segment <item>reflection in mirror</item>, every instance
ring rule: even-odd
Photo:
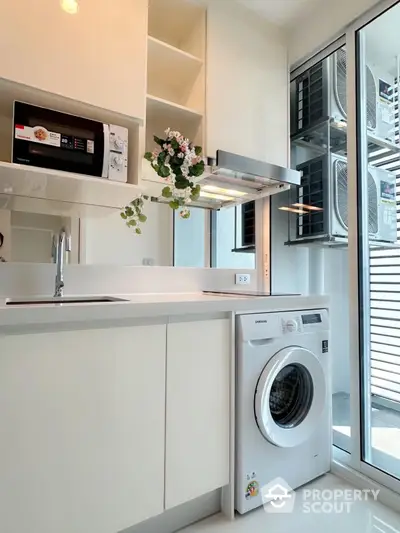
[[[191,208],[191,214],[189,219],[184,219],[180,217],[178,212],[174,212],[174,266],[181,267],[196,267],[200,268],[209,266],[209,254],[210,232],[209,225],[210,215],[208,210],[197,208]]]
[[[141,227],[142,235],[137,235],[133,228],[128,228],[121,218],[119,212],[113,212],[107,216],[81,219],[80,248],[80,263],[85,264],[105,264],[139,266],[143,265],[154,266],[172,266],[173,236],[173,210],[166,204],[161,204],[147,202],[143,211],[148,220]]]
[[[11,210],[0,207],[0,232],[3,236],[0,252],[1,261],[12,262],[47,263],[54,262],[53,251],[53,241],[64,227],[71,236],[72,251],[65,254],[65,262],[71,264],[92,264],[138,266],[158,266],[234,268],[255,269],[255,206],[254,202],[212,212],[206,209],[192,208],[190,219],[183,219],[166,204],[146,202],[144,213],[147,217],[147,221],[141,225],[142,235],[137,235],[133,228],[127,227],[118,210],[104,209],[96,215],[67,217],[62,215]]]
[[[1,239],[0,256],[2,262],[14,262],[47,263],[53,262],[53,240],[58,234],[64,226],[71,235],[72,249],[70,253],[66,254],[65,261],[68,263],[77,263],[79,258],[79,219],[52,215],[0,209],[0,232],[3,238]]]

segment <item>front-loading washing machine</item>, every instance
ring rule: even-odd
[[[297,488],[330,470],[331,452],[331,407],[328,310],[322,309],[299,311],[238,315],[237,322],[236,454],[235,487],[235,508],[240,513],[245,513],[268,501],[262,487],[271,486],[283,480],[291,489]]]

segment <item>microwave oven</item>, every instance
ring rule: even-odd
[[[128,162],[128,131],[125,127],[101,123],[97,121],[21,102],[14,101],[13,126],[12,162],[20,164],[81,174],[123,182],[127,182]]]

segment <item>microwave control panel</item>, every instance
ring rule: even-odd
[[[110,125],[109,128],[109,167],[108,178],[115,181],[126,182],[128,177],[127,173],[128,169],[128,129],[120,126]]]

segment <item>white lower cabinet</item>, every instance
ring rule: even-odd
[[[230,319],[214,319],[179,323],[18,335],[0,336],[0,530],[9,533],[116,533],[229,483],[229,385],[231,346]]]
[[[9,533],[114,533],[160,513],[164,508],[165,370],[165,324],[132,327],[0,337],[0,530]]]
[[[167,510],[229,483],[229,373],[231,349],[230,319],[215,319],[168,324],[167,333],[167,377],[165,506]]]

